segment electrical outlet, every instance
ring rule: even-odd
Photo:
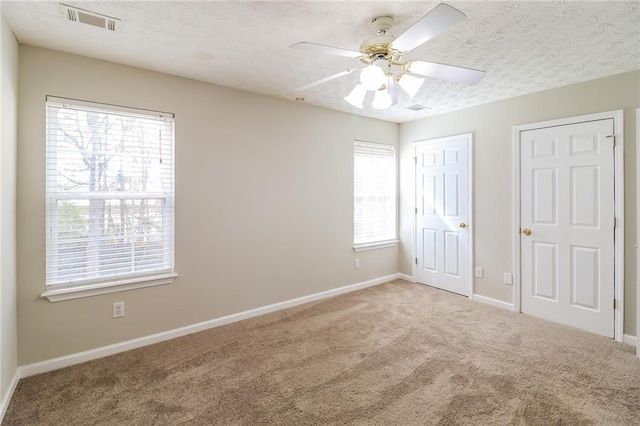
[[[513,277],[512,273],[505,272],[504,275],[504,280],[503,278],[504,284],[510,285],[513,285]]]
[[[354,269],[359,269],[360,267],[360,261],[359,259],[355,259],[354,262]]]
[[[478,278],[483,278],[483,268],[481,267],[475,267],[475,277]]]
[[[122,301],[121,302],[117,302],[113,303],[112,310],[112,318],[124,317],[125,313],[125,303],[126,302]]]

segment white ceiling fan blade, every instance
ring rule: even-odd
[[[358,58],[363,55],[361,52],[317,44],[313,43],[304,42],[300,42],[294,44],[290,46],[291,48],[313,52],[336,55],[354,58]]]
[[[405,70],[412,74],[416,74],[469,85],[475,85],[483,78],[486,72],[484,71],[432,62],[422,61],[409,61],[405,66]]]
[[[326,77],[311,83],[301,87],[294,89],[294,91],[303,91],[331,81],[349,74],[355,71],[355,69],[352,69],[344,71]]]
[[[401,52],[406,52],[413,49],[434,37],[446,31],[458,23],[466,18],[465,14],[454,8],[443,3],[441,3],[433,9],[402,34],[391,43],[390,47]]]

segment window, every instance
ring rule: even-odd
[[[59,289],[91,289],[128,285],[156,280],[158,284],[166,284],[174,277],[174,119],[172,114],[158,113],[64,99],[48,97],[46,105],[46,286],[45,297]]]
[[[391,145],[354,141],[354,249],[358,250],[383,247],[395,245],[396,241],[396,162],[395,147]]]

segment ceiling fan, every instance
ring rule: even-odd
[[[360,47],[360,51],[351,50],[305,42],[295,43],[289,47],[317,53],[323,53],[349,57],[360,60],[365,66],[354,68],[331,75],[296,89],[294,91],[303,91],[320,85],[360,70],[360,82],[344,99],[355,107],[362,109],[364,99],[368,91],[374,91],[375,95],[372,104],[374,108],[385,109],[398,103],[398,85],[412,98],[418,92],[424,81],[423,76],[431,77],[475,86],[487,72],[478,70],[450,65],[418,60],[403,60],[404,54],[449,29],[467,17],[464,13],[444,3],[440,3],[397,38],[388,33],[393,23],[393,18],[389,16],[381,16],[372,20],[376,30],[376,35],[364,41]]]

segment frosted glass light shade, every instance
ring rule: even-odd
[[[360,77],[360,81],[363,86],[368,90],[378,90],[385,83],[386,77],[385,73],[379,66],[371,64],[364,68],[361,72]]]
[[[398,82],[401,88],[408,94],[410,98],[413,98],[417,93],[421,87],[425,79],[408,75],[406,74],[402,74],[399,79]]]
[[[387,89],[384,89],[376,91],[374,99],[372,103],[372,107],[376,109],[384,109],[389,108],[392,104],[392,99]]]
[[[362,84],[357,84],[348,96],[344,97],[345,102],[346,101],[355,107],[361,109],[363,108],[363,101],[365,97],[367,90]]]

